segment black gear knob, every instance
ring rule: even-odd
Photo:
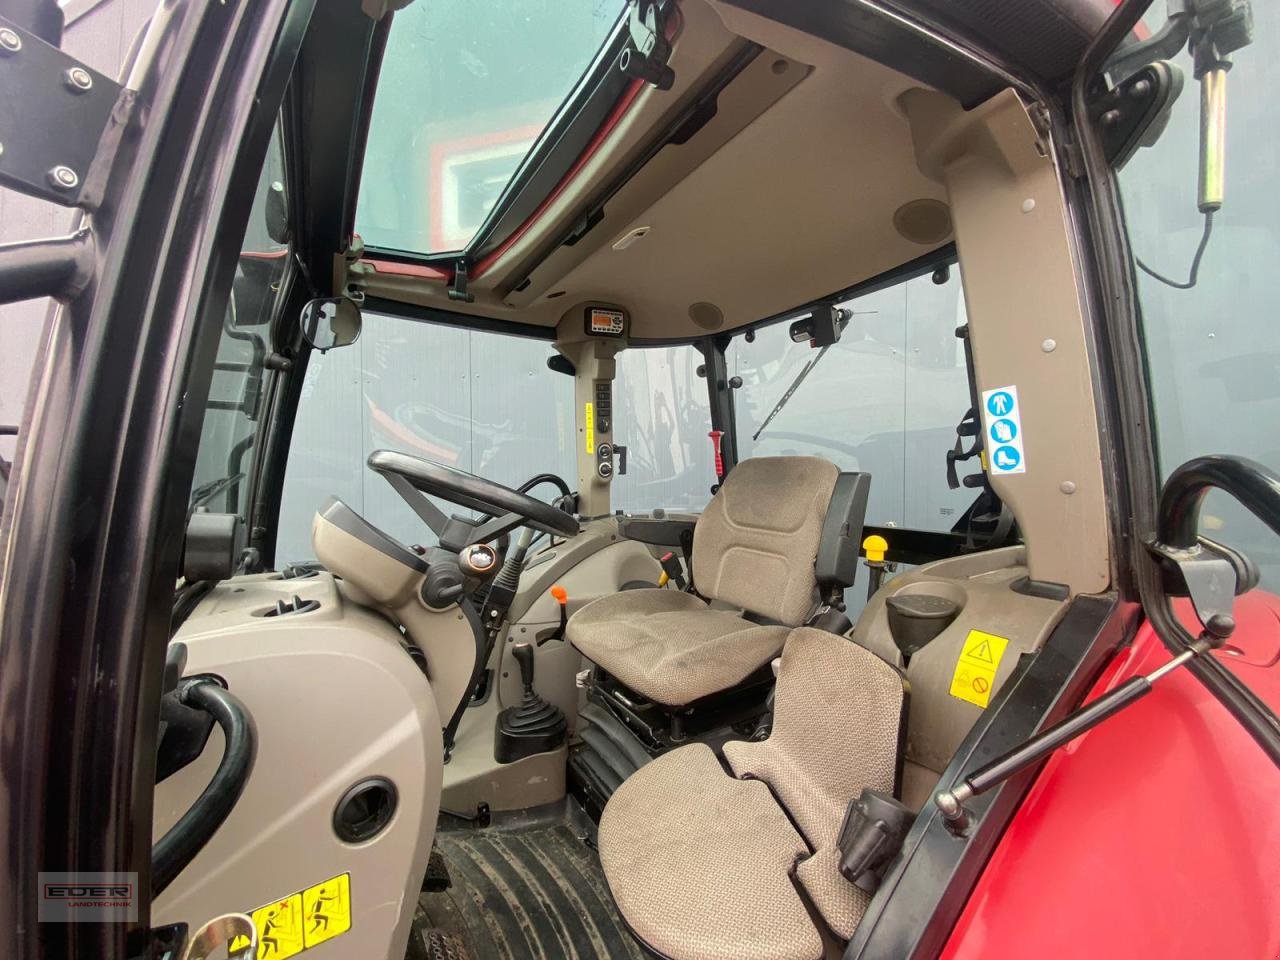
[[[512,653],[517,662],[520,672],[522,683],[526,691],[532,692],[534,677],[534,649],[529,643],[520,643],[513,646]]]

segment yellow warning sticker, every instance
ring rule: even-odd
[[[282,900],[259,908],[250,914],[259,934],[258,960],[285,960],[305,950],[303,927],[303,903],[301,894],[294,894]]]
[[[350,929],[351,923],[351,913],[349,875],[345,873],[307,889],[302,894],[305,922],[305,941],[308,948],[336,937]]]
[[[253,910],[250,915],[257,929],[259,943],[256,960],[286,960],[310,948],[347,932],[351,927],[350,876],[344,873],[314,886]],[[231,954],[248,946],[247,938],[237,937],[227,947]]]
[[[988,705],[996,674],[1008,643],[1006,638],[972,629],[966,638],[955,668],[950,688],[952,696],[985,709]]]
[[[594,435],[594,405],[590,402],[586,402],[584,406],[585,438],[585,449],[588,454],[594,454],[595,450]]]

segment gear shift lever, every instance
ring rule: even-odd
[[[502,763],[509,763],[532,755],[557,749],[565,742],[567,735],[567,721],[562,711],[539,696],[534,689],[534,649],[529,643],[519,643],[511,649],[518,666],[523,689],[521,701],[518,705],[506,708],[500,713],[495,734],[495,758]]]
[[[514,646],[512,652],[517,662],[524,691],[525,700],[538,697],[533,690],[534,672],[534,650],[528,643],[521,643]]]

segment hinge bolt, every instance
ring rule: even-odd
[[[58,165],[51,169],[48,174],[49,181],[55,188],[69,190],[73,189],[79,185],[78,175],[70,168],[64,165]]]
[[[15,53],[21,50],[23,44],[20,35],[10,28],[0,28],[0,53],[9,54]]]
[[[65,82],[69,89],[76,93],[81,93],[89,91],[93,85],[92,77],[86,69],[77,66],[69,68],[64,75]]]

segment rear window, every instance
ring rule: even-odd
[[[728,355],[730,374],[741,377],[744,385],[734,393],[739,458],[805,454],[825,458],[845,470],[869,472],[873,477],[866,521],[877,526],[900,526],[938,532],[950,531],[976,497],[975,489],[949,489],[945,455],[955,445],[957,424],[971,405],[963,347],[954,331],[966,323],[959,268],[952,266],[946,283],[936,285],[928,274],[842,304],[854,313],[840,340],[819,359],[820,350],[790,340],[787,321],[756,330],[752,342],[743,336],[734,337]],[[979,472],[975,461],[961,466],[960,475]]]

